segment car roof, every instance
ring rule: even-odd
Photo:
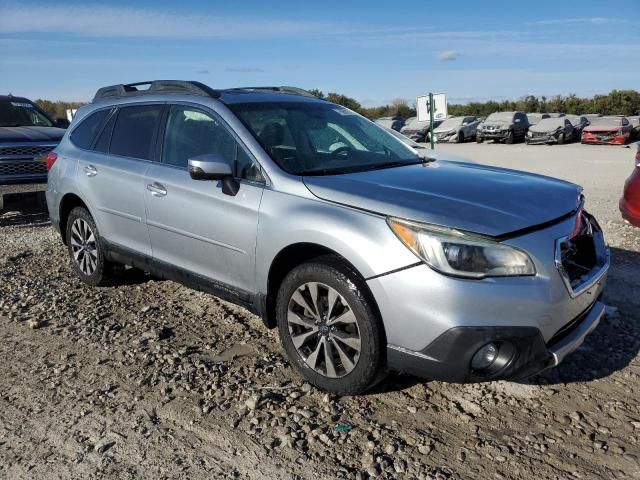
[[[327,103],[318,97],[311,96],[285,91],[274,91],[257,88],[234,88],[232,89],[219,90],[219,100],[226,104],[254,103],[277,102],[315,103]]]
[[[33,103],[32,101],[24,97],[20,97],[11,95],[0,95],[0,101],[13,101],[27,103]]]

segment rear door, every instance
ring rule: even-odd
[[[257,164],[237,138],[214,112],[187,104],[177,104],[169,107],[162,143],[161,163],[152,164],[146,174],[145,193],[146,215],[154,259],[165,266],[173,266],[213,280],[222,286],[252,293],[255,289],[255,251],[259,209],[265,182]],[[221,181],[192,180],[187,169],[188,159],[203,154],[218,154],[234,164],[236,177],[242,186],[236,196],[223,194]]]
[[[112,112],[106,123],[89,151],[85,152],[79,162],[78,175],[78,186],[83,195],[89,202],[102,236],[111,243],[140,254],[151,256],[151,249],[148,230],[144,222],[145,216],[144,206],[145,174],[151,164],[156,152],[155,146],[164,105],[160,104],[142,104],[144,105],[124,106]]]

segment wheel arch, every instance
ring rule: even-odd
[[[77,207],[82,207],[91,213],[87,203],[81,197],[74,193],[67,193],[61,198],[59,209],[59,222],[61,236],[64,244],[67,245],[66,233],[67,223],[70,212]]]
[[[367,284],[365,276],[346,258],[339,253],[325,246],[311,242],[297,242],[283,248],[275,255],[268,271],[267,284],[267,293],[265,297],[262,314],[265,324],[269,329],[277,326],[276,313],[276,300],[279,287],[286,276],[291,270],[299,265],[324,257],[332,257],[344,265],[355,275],[360,279],[363,292],[375,313],[381,320],[381,314],[375,299]]]

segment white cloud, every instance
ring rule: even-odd
[[[259,73],[264,72],[264,69],[257,67],[228,67],[224,69],[226,72],[241,73]]]
[[[450,50],[446,51],[444,51],[440,52],[437,56],[438,60],[443,61],[453,61],[457,59],[460,55],[460,53],[456,51]]]
[[[617,18],[603,17],[582,17],[580,18],[568,18],[552,19],[529,22],[528,25],[558,25],[581,24],[601,25],[612,24],[627,23],[627,20]]]
[[[254,19],[243,17],[179,14],[171,11],[91,5],[75,6],[69,5],[3,4],[0,19],[0,32],[5,33],[38,32],[52,32],[58,34],[74,34],[87,37],[135,37],[158,38],[261,38],[294,36],[306,33],[334,33],[349,32],[348,28],[334,23],[270,19]]]

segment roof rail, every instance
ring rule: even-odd
[[[284,93],[302,96],[308,97],[319,98],[310,92],[301,88],[289,86],[260,86],[256,87],[247,87],[235,88],[229,89],[233,91],[242,90],[265,91],[271,91]]]
[[[94,97],[93,102],[107,98],[114,98],[141,95],[180,93],[209,96],[215,98],[220,96],[219,92],[200,82],[194,81],[164,80],[151,81],[114,85],[101,88],[97,91]],[[147,89],[139,89],[138,86],[148,85]]]

